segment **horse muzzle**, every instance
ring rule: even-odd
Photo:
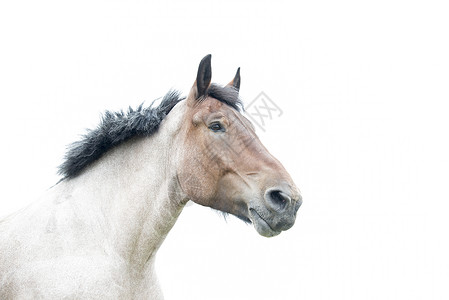
[[[295,222],[297,212],[302,203],[302,198],[299,192],[295,193],[288,189],[281,187],[274,187],[266,190],[263,197],[263,201],[254,201],[253,203],[249,203],[249,217],[255,228],[258,233],[263,236],[268,237],[276,236],[282,232],[291,228]]]

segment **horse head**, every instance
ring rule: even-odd
[[[253,125],[241,112],[241,103],[239,99],[240,77],[240,68],[233,79],[227,86],[211,85],[211,55],[207,55],[200,63],[196,79],[186,100],[187,106],[184,117],[181,135],[185,147],[181,152],[178,167],[178,179],[181,187],[190,200],[198,204],[232,214],[246,222],[252,223],[259,234],[268,237],[274,236],[292,227],[295,221],[297,211],[302,203],[301,194],[288,173],[280,162],[268,152],[257,136]]]

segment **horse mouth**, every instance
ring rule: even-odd
[[[273,229],[265,219],[253,208],[249,208],[249,215],[250,219],[254,226],[257,232],[261,235],[266,237],[270,237],[275,236],[281,233],[281,231],[277,231]]]

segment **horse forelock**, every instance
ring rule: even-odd
[[[236,110],[240,112],[244,109],[243,104],[239,96],[239,91],[231,86],[221,86],[217,84],[213,83],[207,88],[206,94],[203,98],[211,97],[217,100],[230,106]]]

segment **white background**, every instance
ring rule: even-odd
[[[241,96],[247,104],[263,90],[284,112],[283,116],[268,122],[265,133],[258,131],[262,141],[286,167],[302,191],[304,199],[295,227],[277,237],[268,239],[258,235],[254,229],[233,218],[226,222],[211,209],[193,205],[186,208],[158,253],[157,268],[166,299],[449,299],[448,193],[449,153],[448,130],[449,12],[443,1],[223,1],[184,2],[114,1],[46,1],[2,1],[0,5],[0,98],[1,103],[0,192],[0,215],[6,215],[31,202],[57,181],[56,168],[62,161],[66,145],[76,140],[84,129],[95,126],[102,110],[124,108],[157,98],[173,87],[187,92],[195,79],[198,63],[205,54],[212,53],[213,81],[224,84],[231,80],[238,66],[242,68]]]

